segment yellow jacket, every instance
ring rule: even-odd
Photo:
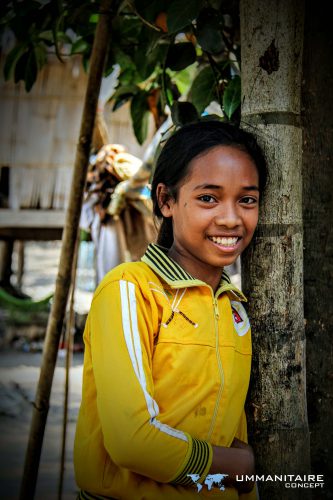
[[[256,499],[255,492],[239,496],[236,489],[228,488],[224,491],[203,485],[199,493],[189,474],[198,474],[203,481],[210,468],[212,459],[212,445],[230,446],[235,436],[246,441],[247,436],[244,406],[249,381],[251,360],[251,338],[249,322],[241,301],[246,300],[242,293],[230,283],[228,276],[224,273],[219,287],[215,294],[209,285],[192,277],[168,256],[162,248],[150,244],[141,262],[122,264],[111,271],[100,284],[95,293],[84,334],[85,349],[82,402],[77,424],[74,457],[77,484],[84,491],[82,498],[92,498],[97,495],[126,500],[158,500],[197,499],[209,497],[226,499]]]

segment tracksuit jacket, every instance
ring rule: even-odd
[[[84,333],[85,348],[82,401],[77,424],[74,454],[76,480],[81,492],[80,498],[112,498],[126,500],[172,500],[209,498],[234,499],[256,499],[256,492],[239,495],[235,488],[227,488],[223,491],[216,487],[210,489],[204,484],[198,487],[193,481],[194,476],[202,483],[210,468],[212,460],[212,445],[229,447],[235,437],[247,442],[247,435],[244,405],[249,383],[251,359],[251,337],[249,321],[242,303],[246,300],[242,293],[230,283],[229,277],[224,273],[215,295],[210,285],[194,278],[167,255],[167,250],[157,245],[151,244],[140,262],[122,264],[108,273],[96,290]]]

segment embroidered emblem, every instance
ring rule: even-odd
[[[242,318],[237,311],[233,308],[232,309],[233,317],[235,322],[238,324],[244,321],[243,320]]]
[[[250,327],[250,323],[246,312],[245,309],[241,303],[237,301],[231,301],[232,313],[234,326],[237,334],[239,335],[237,336],[244,336],[248,331]]]

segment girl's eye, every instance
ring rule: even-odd
[[[249,196],[245,196],[247,197],[244,197],[240,200],[242,204],[250,205],[253,204],[257,203],[257,199],[253,197]]]
[[[199,200],[202,201],[206,203],[214,203],[216,201],[214,197],[210,195],[206,194],[208,195],[203,195],[199,197]]]

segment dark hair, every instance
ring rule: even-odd
[[[176,200],[181,181],[188,175],[188,168],[191,161],[199,155],[216,146],[232,146],[245,152],[250,156],[257,168],[259,176],[259,189],[262,193],[267,181],[267,168],[264,155],[254,136],[250,133],[232,124],[214,120],[209,120],[188,124],[177,130],[166,142],[157,160],[156,166],[152,181],[152,189],[151,193],[154,214],[158,219],[162,219],[157,241],[162,246],[170,248],[173,242],[172,218],[163,218],[157,197],[156,189],[159,183],[165,184],[171,196]]]

